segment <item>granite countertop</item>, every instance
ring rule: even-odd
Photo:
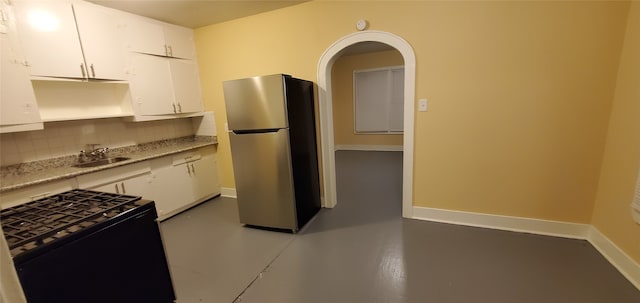
[[[80,168],[72,166],[76,163],[76,155],[0,167],[0,192],[16,189],[48,182],[70,178],[80,175],[99,171],[111,168],[130,164],[177,153],[217,144],[217,137],[205,136],[191,136],[173,139],[164,140],[124,147],[114,148],[109,151],[109,157],[127,157],[131,159],[123,161],[95,167]]]

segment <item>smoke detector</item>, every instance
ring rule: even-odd
[[[358,20],[356,24],[356,28],[358,31],[362,31],[366,29],[368,25],[368,24],[367,20],[361,19],[362,20]]]

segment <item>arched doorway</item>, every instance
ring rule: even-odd
[[[398,50],[403,56],[405,69],[404,82],[404,130],[403,153],[403,184],[402,211],[403,217],[412,218],[413,157],[415,80],[415,55],[411,46],[405,40],[398,36],[387,32],[379,31],[364,31],[354,33],[341,38],[328,48],[321,56],[318,67],[318,81],[320,120],[322,146],[321,150],[323,166],[323,187],[324,197],[323,206],[331,208],[335,206],[337,202],[335,162],[335,151],[333,123],[333,114],[331,78],[331,71],[334,63],[344,49],[354,44],[362,42],[378,42],[386,44]]]

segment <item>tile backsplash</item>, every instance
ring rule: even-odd
[[[45,130],[0,134],[0,165],[4,166],[21,163],[77,154],[81,150],[85,149],[86,144],[99,144],[103,147],[113,148],[127,146],[149,142],[193,135],[194,133],[191,118],[177,119],[144,122],[124,122],[120,119],[105,119],[52,122],[45,123]]]

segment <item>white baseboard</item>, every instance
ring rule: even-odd
[[[413,206],[413,218],[416,219],[470,226],[512,231],[530,233],[560,237],[582,239],[586,239],[590,225],[586,224],[571,223],[527,218],[485,214],[421,207]]]
[[[611,264],[637,288],[640,289],[640,265],[636,262],[592,225],[526,218],[466,212],[413,206],[413,219],[417,219],[431,221],[486,228],[546,235],[559,237],[581,239],[589,241]]]
[[[237,198],[236,188],[228,188],[222,187],[221,190],[221,196],[224,197],[233,198]]]
[[[401,145],[336,145],[335,148],[336,151],[341,150],[347,150],[368,151],[403,151],[403,146]]]
[[[614,243],[603,234],[595,227],[591,226],[589,230],[587,240],[615,267],[633,284],[640,290],[640,265],[630,257]]]

